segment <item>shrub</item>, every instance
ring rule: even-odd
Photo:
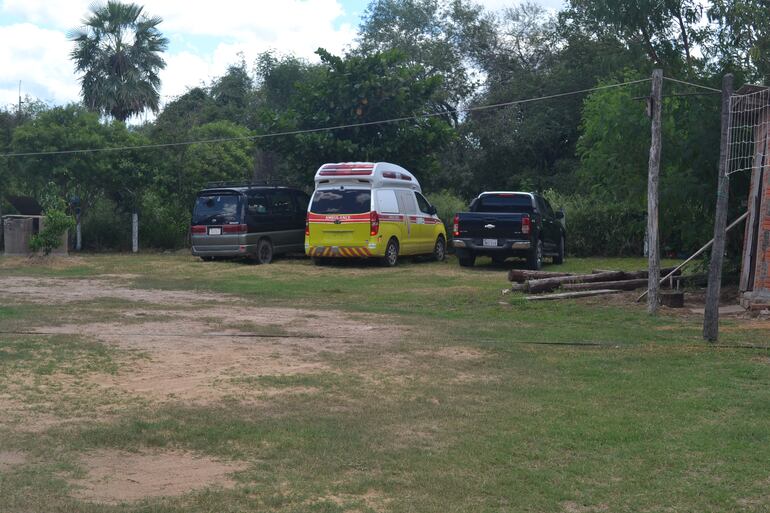
[[[447,190],[444,190],[440,192],[426,196],[431,204],[436,207],[438,215],[443,222],[446,228],[448,236],[451,238],[453,220],[455,214],[466,209],[467,204],[464,200]]]
[[[186,245],[191,214],[189,208],[182,208],[167,200],[163,200],[157,192],[151,191],[142,196],[139,215],[141,246],[149,248],[162,249],[179,249]]]
[[[40,231],[31,237],[30,242],[30,248],[34,253],[41,252],[47,256],[54,250],[62,245],[62,238],[65,233],[74,226],[74,219],[70,216],[62,209],[54,208],[46,211],[42,227]]]
[[[565,216],[568,254],[576,256],[622,256],[639,255],[643,254],[646,222],[645,212],[635,205],[627,203],[609,202],[584,195],[564,195],[548,189],[544,194],[555,209],[564,208]]]
[[[81,220],[82,226],[83,248],[91,250],[128,250],[131,246],[131,215],[118,208],[112,200],[103,197],[98,199],[88,208],[84,210]]]

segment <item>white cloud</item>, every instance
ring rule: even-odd
[[[250,2],[235,0],[220,0],[216,2],[191,2],[187,0],[148,0],[144,2],[147,14],[162,17],[161,31],[172,41],[164,57],[168,66],[161,74],[163,96],[176,95],[219,76],[242,55],[250,65],[262,51],[271,50],[313,59],[315,50],[321,46],[337,54],[352,44],[355,36],[355,28],[349,25],[335,27],[336,20],[345,14],[338,0],[257,0]],[[0,0],[0,38],[4,43],[0,48],[0,62],[3,72],[0,81],[0,104],[16,103],[18,80],[22,80],[22,91],[44,100],[59,103],[78,100],[79,88],[69,55],[73,45],[65,38],[68,31],[78,26],[89,13],[90,0]],[[3,25],[3,20],[12,18],[23,22]]]
[[[66,30],[78,26],[87,13],[90,2],[86,0],[3,0],[0,9],[0,13],[18,16],[31,23]]]
[[[18,81],[22,82],[22,95],[29,94],[48,102],[63,103],[77,99],[79,89],[69,57],[70,47],[65,35],[59,31],[43,29],[30,23],[0,26],[0,41],[4,42],[0,47],[0,67],[3,71],[0,81],[0,101],[4,104],[18,102]]]

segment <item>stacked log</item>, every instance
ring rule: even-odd
[[[613,293],[646,287],[648,283],[648,271],[644,270],[630,272],[607,270],[595,270],[590,274],[578,274],[541,271],[511,270],[508,277],[513,283],[512,290],[535,294],[551,293],[560,289],[565,293],[551,294],[552,297],[536,296],[527,296],[527,299],[556,299]],[[667,269],[661,269],[661,276],[665,276],[673,270],[672,267]]]

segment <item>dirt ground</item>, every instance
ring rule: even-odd
[[[232,473],[245,468],[243,463],[227,463],[187,452],[175,451],[159,451],[139,453],[130,453],[112,450],[102,450],[88,454],[83,460],[87,473],[87,478],[73,482],[77,488],[76,496],[87,501],[111,504],[134,501],[150,497],[181,495],[188,492],[213,485],[226,488],[235,484],[230,477]]]
[[[14,304],[68,305],[79,302],[99,312],[99,300],[119,299],[127,302],[125,308],[108,310],[99,321],[69,322],[38,324],[29,330],[42,335],[69,335],[96,341],[137,356],[121,362],[116,373],[93,371],[82,376],[54,375],[52,390],[66,393],[69,386],[87,386],[101,396],[137,399],[148,405],[168,403],[210,404],[227,398],[255,405],[277,395],[319,392],[312,387],[275,387],[259,382],[259,377],[291,376],[333,371],[325,356],[366,350],[386,354],[388,347],[410,335],[410,328],[393,324],[386,318],[373,315],[357,317],[347,313],[293,308],[263,308],[247,305],[242,299],[224,294],[140,289],[131,288],[126,276],[112,276],[105,279],[76,279],[0,277],[1,298]],[[114,503],[162,495],[176,495],[207,486],[232,486],[229,474],[241,468],[241,463],[227,464],[187,453],[167,452],[128,454],[111,450],[83,455],[81,464],[87,471],[86,478],[74,482],[80,499],[99,502]],[[12,428],[25,432],[34,432],[69,425],[81,418],[36,411],[7,393],[0,395],[0,408],[20,420]],[[471,348],[448,350],[435,356],[453,359],[476,359],[484,356]],[[20,453],[0,453],[0,468],[26,461]],[[107,406],[102,413],[97,409],[96,419],[109,423],[112,412]],[[408,365],[401,357],[392,357],[393,366]]]

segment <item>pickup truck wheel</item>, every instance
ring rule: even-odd
[[[539,239],[534,249],[532,249],[528,255],[527,260],[527,267],[531,270],[539,270],[542,268],[543,258],[543,243]]]
[[[553,257],[553,263],[558,265],[564,263],[565,251],[565,239],[562,234],[560,237],[557,255]]]
[[[475,263],[475,255],[472,253],[468,253],[464,252],[462,253],[458,253],[458,261],[460,266],[465,267],[473,267]]]
[[[397,265],[398,261],[398,252],[399,250],[398,243],[395,238],[391,238],[388,243],[386,247],[385,254],[381,261],[384,266],[389,267],[393,267]]]
[[[433,260],[440,262],[445,260],[446,256],[446,244],[445,240],[443,236],[439,236],[436,241],[432,257],[433,257]]]
[[[266,239],[261,239],[257,246],[256,259],[259,264],[268,264],[272,262],[273,256],[273,246],[270,240]]]

